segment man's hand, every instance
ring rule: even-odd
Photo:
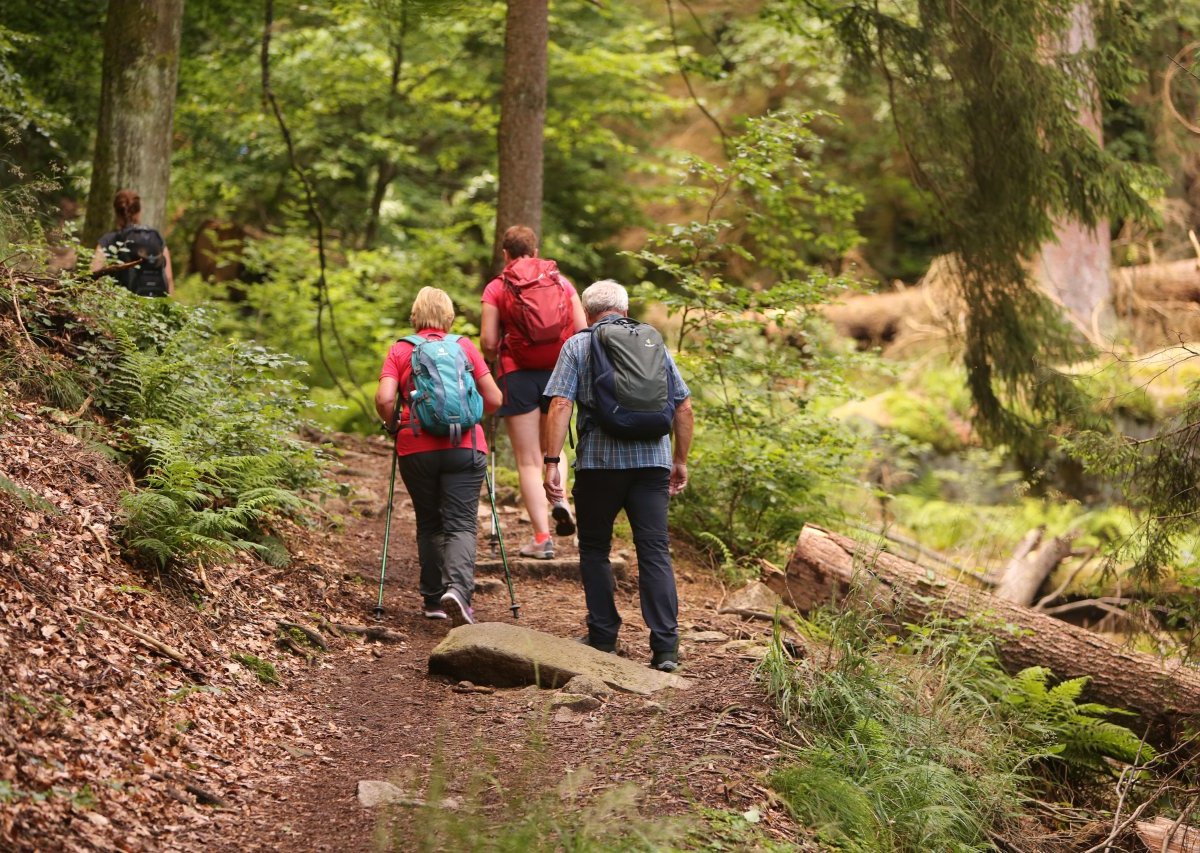
[[[560,469],[558,464],[547,464],[543,466],[543,486],[548,500],[552,505],[559,502],[563,501],[565,497],[564,490],[561,481]]]
[[[681,493],[688,483],[688,471],[686,462],[673,462],[669,480],[668,490],[669,496],[675,496]]]

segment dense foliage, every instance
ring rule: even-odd
[[[780,632],[761,669],[789,724],[808,745],[796,751],[771,781],[796,815],[837,848],[864,851],[909,850],[983,850],[1004,839],[1028,841],[1026,817],[1042,797],[1086,805],[1090,781],[1116,764],[1147,765],[1156,753],[1128,729],[1107,719],[1114,709],[1077,701],[1086,678],[1049,686],[1049,671],[1033,667],[1010,677],[997,664],[985,623],[913,625],[896,634],[878,617],[853,608],[819,615],[802,628],[829,648],[814,659],[794,660]],[[1057,839],[1049,834],[1037,843],[1049,846]]]
[[[51,287],[6,268],[27,336],[8,335],[0,358],[9,384],[27,393],[37,393],[61,409],[60,418],[82,436],[126,460],[137,486],[123,497],[125,513],[123,539],[131,553],[164,568],[224,557],[239,549],[252,550],[273,563],[287,562],[287,551],[271,533],[273,520],[312,508],[303,496],[319,489],[321,463],[317,449],[297,437],[309,406],[303,386],[281,376],[282,368],[296,365],[295,360],[257,346],[219,339],[211,325],[211,312],[162,300],[142,299],[112,284],[63,280]]]

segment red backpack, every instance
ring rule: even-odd
[[[565,284],[554,261],[532,257],[523,257],[510,262],[501,274],[504,291],[500,314],[505,330],[503,345],[520,369],[553,370],[563,343],[574,333],[570,290]]]

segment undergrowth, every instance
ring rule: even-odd
[[[848,607],[840,612],[820,614],[802,626],[829,648],[826,655],[799,661],[790,657],[779,630],[760,671],[787,724],[807,746],[790,754],[770,780],[796,818],[813,827],[827,844],[853,851],[932,850],[983,850],[1029,831],[1031,802],[1038,798],[1071,799],[1074,784],[1081,787],[1111,766],[1146,763],[1155,752],[1124,726],[1105,719],[1117,712],[1099,704],[1077,702],[1087,679],[1076,679],[1051,686],[1047,669],[1031,668],[1010,677],[999,667],[990,638],[977,624],[937,622],[893,631],[880,619]]]
[[[382,849],[427,851],[475,851],[491,853],[554,853],[561,851],[596,853],[667,850],[683,840],[688,824],[681,819],[643,813],[641,806],[642,794],[634,783],[610,787],[595,797],[586,793],[597,780],[585,766],[564,773],[557,784],[551,781],[558,775],[545,734],[545,720],[532,722],[521,751],[520,764],[513,768],[501,768],[498,757],[475,744],[465,773],[457,775],[442,756],[436,756],[425,787],[425,796],[410,800],[417,806],[402,830],[404,813],[384,813],[376,835]],[[421,788],[419,779],[398,780],[403,788]],[[400,806],[406,812],[412,805]]]
[[[61,409],[53,418],[93,444],[100,443],[127,465],[136,487],[121,497],[124,516],[122,539],[128,553],[164,568],[220,559],[240,550],[251,550],[273,564],[286,563],[287,553],[271,529],[277,518],[302,515],[313,506],[303,496],[321,488],[321,451],[297,437],[310,404],[304,387],[283,375],[302,363],[251,343],[224,339],[216,333],[213,312],[164,299],[139,298],[107,281],[41,278],[7,269],[14,300],[6,307],[15,322],[0,327],[6,345],[0,363],[10,390]]]

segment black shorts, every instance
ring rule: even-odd
[[[542,395],[553,371],[547,370],[519,370],[501,376],[498,383],[503,393],[503,403],[496,413],[500,417],[524,414],[539,408],[543,412],[548,411],[548,401],[542,401]]]

